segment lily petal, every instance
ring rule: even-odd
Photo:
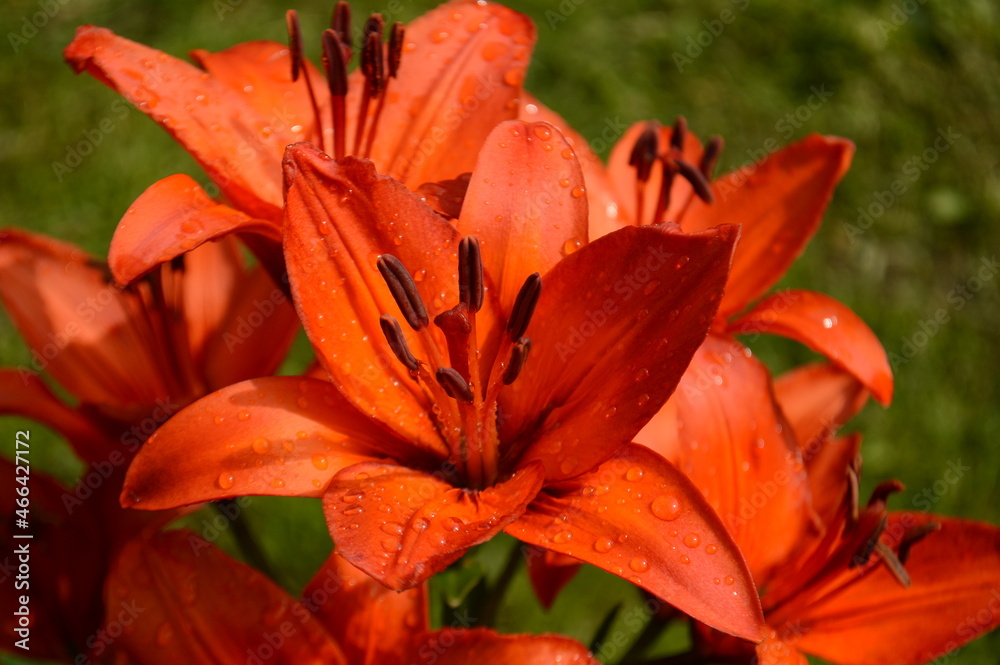
[[[402,592],[392,591],[347,562],[337,554],[332,554],[303,591],[301,603],[316,617],[340,646],[349,663],[377,663],[387,665],[408,665],[422,638],[429,628],[427,588],[424,584]]]
[[[436,665],[468,665],[472,663],[495,663],[499,665],[549,665],[553,663],[581,665],[599,665],[599,661],[580,643],[567,637],[553,634],[531,635],[498,634],[487,627],[467,630],[443,629],[429,634],[417,653],[434,655]]]
[[[720,630],[756,642],[763,638],[763,619],[751,575],[733,539],[695,485],[681,472],[647,448],[632,444],[594,470],[569,481],[548,485],[507,532],[526,542],[566,554],[628,579],[698,620]]]
[[[283,273],[283,263],[280,251],[281,227],[271,221],[255,219],[228,206],[214,202],[190,176],[177,174],[154,183],[133,203],[118,225],[109,250],[109,265],[118,284],[129,284],[157,267],[211,240],[215,240],[234,232],[240,234],[256,252],[260,260],[279,276]]]
[[[774,385],[775,396],[794,432],[807,461],[825,441],[857,414],[867,401],[869,394],[862,384],[849,373],[831,363],[814,363],[790,371],[777,378]]]
[[[407,589],[443,570],[472,546],[486,541],[516,519],[541,488],[543,472],[540,464],[528,465],[500,483],[478,492],[454,487],[436,476],[402,466],[370,462],[356,464],[339,472],[331,482],[323,501],[326,518],[338,552],[350,562],[391,589]]]
[[[785,290],[773,294],[756,305],[753,309],[730,324],[729,331],[733,334],[764,333],[781,335],[798,341],[823,354],[854,376],[885,406],[891,402],[893,391],[893,378],[886,354],[880,342],[868,326],[851,310],[841,303],[823,294],[801,290]]]
[[[349,405],[330,383],[295,377],[268,377],[232,385],[195,402],[169,420],[147,440],[129,469],[122,493],[122,506],[152,510],[240,495],[320,496],[335,473],[346,466],[384,454],[398,453],[402,459],[413,452],[403,443]]]
[[[379,325],[380,314],[398,314],[398,308],[375,263],[382,253],[393,253],[411,272],[431,319],[458,301],[457,270],[458,234],[448,222],[431,211],[411,192],[390,177],[377,175],[371,163],[349,157],[335,162],[309,143],[289,147],[285,160],[288,186],[285,231],[285,252],[292,291],[303,326],[331,380],[361,411],[372,414],[423,449],[446,455],[447,450],[430,417],[431,405],[423,390],[396,359]],[[424,344],[428,336],[411,335],[410,347],[422,361],[446,347],[442,334],[431,328],[437,346]]]
[[[473,173],[456,229],[463,235],[476,235],[481,242],[484,267],[498,289],[501,309],[509,313],[519,290],[527,277],[534,272],[546,273],[565,256],[587,243],[587,202],[582,171],[568,143],[556,129],[547,123],[529,123],[513,120],[498,125],[486,140]]]
[[[545,548],[529,545],[525,554],[528,577],[536,596],[544,609],[550,609],[560,591],[569,583],[579,570],[581,566],[581,561]]]
[[[987,524],[920,513],[890,512],[885,538],[893,545],[910,529],[932,522],[940,524],[942,528],[912,545],[904,565],[912,580],[909,588],[903,587],[882,564],[869,569],[862,578],[844,587],[842,591],[811,605],[804,616],[797,617],[797,625],[803,634],[796,645],[803,650],[835,663],[858,665],[916,665],[934,660],[1000,625],[1000,612],[991,611],[997,601],[996,581],[1000,578],[1000,528]]]
[[[258,113],[246,98],[193,65],[151,48],[118,36],[109,30],[92,26],[81,26],[74,39],[64,51],[64,57],[77,73],[86,71],[116,91],[162,126],[189,152],[234,205],[252,217],[280,222],[282,201],[280,157],[288,139],[281,133],[274,132],[269,118]]]
[[[534,24],[528,17],[495,3],[478,3],[470,0],[443,5],[408,24],[398,77],[389,83],[387,102],[378,126],[371,156],[381,172],[392,175],[413,189],[424,182],[448,179],[473,170],[480,147],[497,124],[516,117],[521,86],[536,35]]]
[[[347,661],[335,642],[315,618],[285,592],[253,568],[234,560],[190,531],[181,530],[162,533],[129,544],[122,552],[109,578],[106,616],[109,622],[119,621],[129,608],[141,608],[141,612],[130,614],[131,622],[114,646],[124,648],[138,665],[172,665],[183,662],[194,665],[241,662],[266,647],[269,661],[285,664],[316,662],[346,665]],[[261,629],[294,624],[295,636],[284,635],[279,644],[266,641]]]
[[[721,223],[740,223],[743,229],[740,243],[735,254],[732,274],[719,314],[726,318],[740,311],[770,288],[786,272],[816,231],[836,185],[848,169],[854,150],[853,142],[838,138],[812,135],[769,156],[757,165],[744,167],[721,177],[713,182],[714,204],[706,204],[699,199],[692,200],[681,224],[686,231],[694,231],[713,227]]]
[[[565,479],[595,467],[628,442],[668,399],[693,354],[704,339],[719,302],[738,230],[729,226],[692,236],[665,225],[623,228],[584,247],[569,256],[543,277],[541,294],[526,336],[532,339],[532,352],[519,377],[500,394],[500,408],[506,417],[500,439],[518,442],[506,453],[509,459],[517,459],[518,445],[526,447],[523,460],[540,459],[546,464],[546,479]],[[528,431],[545,432],[537,441],[516,441]]]
[[[725,523],[745,557],[756,581],[767,580],[773,570],[784,562],[798,543],[807,524],[810,505],[809,486],[798,446],[774,399],[769,372],[763,364],[751,356],[749,350],[733,339],[712,334],[698,350],[669,402],[676,410],[675,457],[666,457],[691,479]]]

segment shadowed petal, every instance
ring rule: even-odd
[[[501,665],[550,665],[554,663],[561,665],[599,665],[599,661],[581,644],[567,637],[552,634],[532,635],[520,635],[500,634],[486,628],[465,630],[445,629],[429,633],[417,653],[435,656],[435,665],[468,665],[472,663],[487,663]]]
[[[79,28],[73,41],[63,52],[67,62],[78,72],[86,71],[116,91],[162,126],[189,152],[234,205],[251,216],[278,222],[281,218],[281,183],[280,156],[289,139],[285,133],[274,131],[269,118],[260,114],[245,97],[196,67],[162,52],[123,38],[104,28],[84,26]]]
[[[525,555],[528,577],[539,603],[548,611],[560,592],[574,577],[582,565],[580,561],[554,551],[532,545],[527,545]]]
[[[884,406],[891,402],[893,387],[892,373],[883,347],[869,327],[851,310],[841,303],[823,294],[801,290],[785,290],[773,294],[756,305],[753,309],[730,324],[729,331],[734,334],[764,333],[781,335],[798,341],[823,354],[856,377]]]
[[[506,532],[527,542],[580,559],[629,580],[695,618],[718,629],[757,642],[763,637],[763,621],[757,596],[744,560],[725,527],[691,481],[666,461],[642,446],[629,445],[613,458],[592,471],[571,480],[548,485]]]
[[[379,123],[371,157],[381,172],[396,177],[412,189],[426,182],[447,179],[472,170],[480,147],[497,123],[516,117],[521,84],[535,39],[535,27],[529,18],[498,4],[467,1],[445,4],[408,24],[398,77],[390,82],[387,92],[387,102]]]
[[[385,313],[398,316],[399,310],[375,264],[382,253],[394,254],[411,273],[431,318],[458,302],[457,273],[458,235],[450,224],[421,203],[415,195],[393,179],[376,174],[370,162],[349,158],[335,162],[308,143],[290,147],[285,160],[288,182],[285,234],[285,253],[296,306],[309,339],[336,386],[364,413],[370,413],[422,448],[446,454],[445,446],[430,417],[431,405],[423,390],[395,357],[380,327],[379,316]],[[426,336],[411,335],[410,347],[419,359],[430,361],[439,348],[446,348],[442,337],[433,329]],[[439,340],[427,346],[428,337]]]
[[[124,648],[138,665],[214,664],[250,662],[250,657],[284,665],[321,662],[336,665],[346,665],[347,661],[335,642],[314,617],[284,591],[256,570],[231,558],[190,531],[181,530],[157,534],[131,543],[123,550],[110,576],[106,609],[107,622],[126,627],[114,646]],[[282,633],[282,626],[295,628],[293,634]],[[266,639],[272,632],[278,638]]]
[[[721,295],[738,230],[731,226],[696,235],[679,233],[674,226],[627,227],[589,244],[567,257],[542,278],[541,296],[526,334],[532,341],[532,352],[517,380],[501,392],[502,440],[516,442],[505,454],[512,461],[526,448],[523,459],[540,459],[545,463],[547,479],[566,479],[596,466],[629,441],[666,401],[698,346],[704,340]],[[544,433],[535,440],[516,438],[538,435],[531,432]]]
[[[757,165],[742,168],[721,177],[712,184],[716,203],[706,204],[699,199],[692,199],[681,225],[687,232],[710,228],[722,223],[740,223],[742,228],[741,240],[735,254],[732,273],[719,316],[728,317],[740,311],[770,288],[784,273],[805,247],[819,225],[836,185],[848,169],[854,149],[853,143],[844,139],[812,135],[771,155]]]
[[[501,124],[489,135],[480,153],[456,228],[463,235],[476,235],[481,242],[484,267],[498,290],[501,309],[508,313],[525,279],[534,272],[546,273],[561,259],[587,243],[587,202],[582,171],[569,145],[557,130],[546,123],[528,123],[521,121],[510,121]]]
[[[333,475],[346,466],[384,454],[398,454],[404,460],[413,450],[346,403],[332,385],[323,381],[293,377],[270,377],[245,382],[227,387],[194,403],[169,420],[145,443],[130,467],[122,493],[122,505],[144,509],[159,509],[239,495],[321,496]]]
[[[831,363],[816,363],[791,370],[776,379],[774,385],[775,395],[804,452],[807,461],[826,440],[857,414],[867,401],[869,393],[851,374]]]
[[[424,584],[402,592],[390,590],[347,562],[340,555],[332,554],[303,591],[301,602],[320,622],[340,646],[349,663],[375,663],[387,665],[408,665],[420,641],[429,628],[427,588]]]
[[[324,497],[324,511],[338,554],[391,589],[407,589],[443,570],[472,546],[487,541],[518,517],[542,486],[542,467],[536,463],[521,469],[504,481],[480,491],[472,491],[454,487],[436,476],[400,466],[372,462],[357,464],[338,472]]]
[[[190,176],[177,174],[154,183],[133,203],[118,225],[109,250],[109,264],[116,281],[121,284],[129,284],[161,264],[169,261],[211,240],[215,240],[232,233],[238,233],[248,240],[248,246],[258,251],[258,257],[275,273],[281,275],[283,264],[280,249],[281,235],[280,226],[271,221],[255,219],[228,206],[214,202]]]
[[[911,579],[910,588],[902,587],[883,564],[869,568],[863,578],[847,585],[839,592],[812,604],[803,616],[797,617],[797,627],[803,634],[796,645],[801,649],[835,663],[855,665],[915,665],[936,659],[1000,625],[1000,612],[993,610],[999,602],[996,582],[1000,577],[1000,529],[987,524],[920,513],[891,512],[883,541],[894,546],[908,530],[932,522],[938,522],[942,528],[912,545],[904,564]]]

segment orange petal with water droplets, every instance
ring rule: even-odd
[[[487,136],[498,123],[516,117],[522,79],[535,39],[535,27],[528,17],[496,3],[450,2],[407,24],[398,78],[389,81],[387,101],[379,123],[371,157],[381,172],[394,176],[413,189],[426,182],[448,179],[472,170],[479,150]]]
[[[505,531],[527,542],[580,559],[629,580],[700,621],[725,632],[757,642],[763,637],[763,620],[756,592],[746,565],[734,541],[698,489],[683,473],[643,446],[629,445],[614,457],[592,471],[571,480],[547,485],[516,522]]]
[[[868,568],[866,574],[841,590],[809,605],[804,614],[793,618],[795,628],[801,633],[796,646],[831,662],[855,665],[883,665],[890,662],[902,665],[915,665],[936,659],[1000,625],[1000,612],[992,611],[998,602],[997,581],[1000,577],[1000,529],[990,524],[914,512],[890,512],[883,541],[894,547],[908,530],[932,522],[938,522],[942,528],[912,545],[904,566],[911,578],[910,588],[903,587],[883,564]]]
[[[765,641],[756,647],[757,665],[809,665],[808,661],[804,654],[799,651],[793,639],[785,641],[778,638],[774,630],[769,629]]]
[[[662,167],[655,165],[644,189],[643,204],[643,219],[637,219],[636,200],[637,183],[635,167],[629,164],[630,155],[637,140],[647,125],[647,121],[641,121],[630,126],[614,146],[610,155],[607,169],[617,200],[617,219],[605,225],[605,233],[613,230],[615,224],[650,224],[655,210],[662,183]],[[729,220],[720,220],[717,224],[700,226],[696,229],[688,229],[683,221],[686,211],[696,197],[693,188],[685,178],[675,177],[670,192],[670,202],[661,221],[679,223],[687,230],[701,230],[724,223],[741,221],[737,219]],[[699,164],[703,151],[702,144],[692,131],[685,133],[682,156],[693,165]],[[658,142],[660,155],[668,152],[674,129],[668,125],[661,125]],[[595,228],[591,234],[592,238],[597,237]]]
[[[501,411],[507,416],[501,427],[501,441],[520,441],[528,450],[506,450],[508,459],[539,459],[546,465],[546,479],[568,479],[601,463],[632,438],[666,401],[698,346],[705,338],[723,289],[737,232],[733,226],[694,235],[680,233],[675,227],[662,225],[646,227],[627,227],[593,242],[562,260],[542,278],[541,296],[525,336],[532,339],[531,353],[519,377],[500,394]]]
[[[669,446],[673,457],[667,457],[699,487],[713,509],[718,513],[739,546],[756,581],[767,580],[772,572],[783,563],[798,544],[806,529],[810,506],[808,481],[796,441],[774,398],[770,374],[764,365],[751,356],[745,347],[733,339],[711,334],[698,350],[668,404],[676,410],[675,444]]]
[[[133,203],[118,225],[109,250],[109,264],[116,281],[121,284],[129,284],[161,264],[192,250],[210,240],[216,240],[231,233],[238,233],[248,240],[248,245],[256,250],[261,261],[279,275],[283,272],[280,226],[272,222],[253,218],[228,206],[214,202],[190,176],[177,174],[154,183]]]
[[[336,643],[315,618],[283,590],[256,570],[231,558],[216,547],[186,529],[156,534],[134,541],[125,547],[112,570],[107,586],[106,618],[110,626],[118,622],[125,627],[114,647],[123,649],[137,665],[213,664],[223,662],[241,662],[256,659],[281,663],[326,663],[346,665],[347,661]],[[292,634],[286,633],[288,625],[295,627]],[[279,639],[266,640],[267,635],[276,635]]]
[[[414,450],[346,403],[333,386],[324,381],[293,377],[268,377],[235,384],[203,398],[172,417],[146,441],[130,467],[122,492],[122,506],[144,509],[158,509],[240,495],[320,496],[335,473],[346,466],[384,454],[412,458]]]
[[[340,646],[349,663],[376,663],[388,665],[408,665],[420,641],[429,629],[427,585],[421,585],[402,592],[396,592],[382,585],[346,561],[339,554],[332,554],[303,590],[301,602],[316,617]]]
[[[444,629],[428,634],[417,653],[436,656],[434,663],[438,665],[468,665],[472,663],[487,663],[505,665],[550,665],[554,663],[561,665],[601,665],[599,661],[582,644],[565,636],[552,634],[533,635],[513,634],[500,634],[488,628],[477,628],[466,630]]]
[[[565,256],[587,244],[587,202],[582,171],[567,142],[555,128],[546,123],[529,123],[513,120],[498,125],[486,140],[472,175],[457,227],[461,235],[476,235],[480,241],[484,267],[498,290],[498,298],[503,311],[510,312],[519,290],[527,277],[534,272],[546,273]]]
[[[255,218],[280,222],[282,199],[280,157],[290,138],[283,133],[274,131],[269,117],[261,115],[246,97],[194,66],[157,50],[120,37],[109,30],[93,26],[81,26],[63,56],[77,73],[86,71],[119,93],[162,126],[190,153],[236,208]]]
[[[526,91],[522,94],[518,119],[530,122],[546,122],[558,129],[570,146],[582,169],[588,201],[588,234],[590,239],[595,239],[621,227],[627,223],[619,215],[619,202],[605,165],[590,147],[586,139],[572,128],[562,117],[543,104],[531,94]]]
[[[720,177],[712,185],[715,203],[707,204],[696,198],[692,200],[680,223],[687,232],[710,228],[722,223],[739,223],[742,227],[741,240],[735,255],[732,274],[719,315],[726,318],[742,310],[776,283],[802,251],[818,227],[836,185],[848,169],[854,150],[853,143],[844,139],[812,135],[767,157],[759,164],[742,168]]]
[[[893,391],[893,378],[886,354],[880,342],[868,326],[848,307],[824,294],[801,290],[785,290],[773,294],[756,305],[753,309],[730,324],[728,330],[733,334],[764,333],[781,335],[800,342],[823,354],[861,381],[880,403],[887,405],[891,402]]]
[[[581,565],[580,561],[551,550],[531,545],[527,545],[525,553],[528,577],[536,596],[543,608],[549,610],[560,592],[573,578],[579,570]]]
[[[395,180],[375,173],[372,163],[348,157],[336,163],[310,144],[290,146],[285,159],[288,184],[284,246],[292,292],[307,334],[333,383],[363,412],[370,413],[421,448],[447,456],[446,447],[431,417],[431,406],[424,390],[396,359],[380,327],[379,316],[386,313],[400,318],[398,307],[375,264],[380,254],[393,254],[409,270],[431,318],[458,303],[457,267],[458,234],[448,222],[431,211],[412,193]],[[447,349],[442,334],[433,326],[425,336],[404,331],[416,358],[432,363],[440,349]]]
[[[398,590],[410,588],[444,569],[472,546],[487,541],[518,517],[542,486],[542,467],[536,464],[526,466],[498,484],[479,491],[456,488],[436,476],[401,466],[370,462],[356,464],[339,472],[332,481],[323,501],[327,522],[338,553],[351,563],[390,588]]]

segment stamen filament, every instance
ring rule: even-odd
[[[339,159],[345,156],[346,108],[347,84],[347,66],[344,47],[335,31],[328,29],[323,32],[323,61],[331,97],[334,140],[334,156]]]
[[[303,65],[304,59],[300,25],[296,10],[287,10],[286,15],[286,23],[288,28],[290,52],[292,63],[292,81],[296,82],[303,72],[315,124],[315,131],[318,138],[318,144],[321,150],[326,151],[324,136],[322,118],[308,71]]]

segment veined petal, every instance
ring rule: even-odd
[[[686,476],[656,454],[634,443],[594,470],[568,481],[547,485],[519,519],[505,530],[519,539],[583,560],[635,583],[703,623],[754,642],[763,638],[763,620],[757,595],[744,560],[728,532],[695,485]]]
[[[416,653],[434,655],[436,665],[468,665],[472,663],[487,663],[501,665],[550,665],[554,663],[573,665],[599,665],[599,661],[580,643],[567,637],[553,634],[532,635],[500,634],[488,628],[478,628],[468,630],[444,629],[428,634]]]
[[[599,239],[567,257],[542,278],[541,294],[526,336],[532,339],[532,352],[517,380],[500,393],[500,408],[504,416],[500,440],[516,442],[504,454],[513,461],[524,450],[523,460],[540,459],[546,466],[546,479],[566,479],[592,468],[629,441],[667,400],[697,347],[703,342],[721,295],[738,230],[731,226],[692,236],[665,225],[626,228]],[[537,440],[523,439],[533,432],[544,432]]]
[[[919,513],[891,512],[883,540],[894,547],[908,530],[934,521],[942,527],[911,546],[904,565],[911,579],[910,588],[903,587],[883,564],[868,568],[864,576],[843,588],[840,592],[813,603],[794,624],[801,633],[796,646],[832,662],[856,665],[914,665],[934,660],[1000,625],[1000,612],[992,611],[997,602],[997,581],[1000,577],[1000,529],[989,524]]]
[[[398,590],[410,588],[444,569],[471,547],[490,539],[519,516],[541,488],[543,472],[540,465],[532,464],[520,469],[506,480],[480,491],[471,491],[454,487],[436,476],[401,466],[371,462],[356,464],[341,471],[334,477],[324,497],[324,512],[338,553],[351,563],[390,588]]]
[[[756,647],[757,665],[809,665],[808,660],[796,647],[793,640],[786,641],[777,637],[773,629],[769,629],[765,641]]]
[[[232,385],[195,402],[170,419],[147,440],[129,469],[122,493],[122,506],[144,509],[159,509],[239,495],[321,496],[333,475],[346,466],[382,455],[398,454],[404,459],[414,451],[354,408],[327,382],[297,377],[268,377]]]
[[[285,252],[293,296],[307,334],[332,381],[361,411],[374,415],[419,447],[444,455],[448,452],[430,417],[431,405],[423,390],[395,357],[380,327],[379,318],[383,313],[399,317],[399,309],[375,264],[382,253],[394,254],[412,274],[431,319],[458,301],[457,270],[458,234],[449,223],[426,207],[415,195],[390,177],[377,175],[371,163],[349,157],[335,162],[309,143],[289,147],[285,160],[288,184],[285,232]],[[432,327],[425,336],[406,331],[410,347],[420,360],[430,360],[446,346],[442,335]]]
[[[707,204],[698,199],[692,200],[681,224],[686,231],[695,231],[713,227],[721,223],[739,223],[742,227],[741,240],[734,257],[733,270],[719,315],[726,318],[740,311],[770,288],[784,273],[801,252],[817,229],[836,185],[848,169],[854,150],[853,143],[844,139],[812,135],[765,158],[761,163],[735,170],[713,182],[714,203]]]
[[[121,284],[129,284],[158,266],[198,247],[209,240],[216,240],[231,233],[237,233],[248,240],[248,246],[257,250],[258,258],[275,273],[281,275],[283,264],[280,248],[282,230],[276,222],[253,218],[239,211],[212,200],[190,176],[177,174],[154,183],[133,203],[118,225],[109,250],[109,264],[116,281]]]
[[[619,215],[619,203],[607,170],[601,160],[594,152],[584,137],[578,133],[559,115],[543,104],[531,94],[526,91],[522,93],[519,114],[520,119],[529,122],[547,122],[560,131],[576,156],[582,169],[588,201],[588,234],[591,239],[595,239],[620,228],[626,223]]]
[[[156,534],[131,543],[122,552],[111,574],[107,587],[106,620],[128,626],[114,646],[124,648],[138,665],[175,665],[182,662],[194,665],[245,662],[250,657],[287,665],[318,662],[345,665],[347,661],[336,643],[315,618],[284,591],[256,570],[231,558],[187,529]],[[294,634],[281,633],[282,625],[294,625]],[[283,639],[269,641],[264,638],[270,631]]]
[[[116,91],[162,126],[189,152],[235,206],[253,217],[280,222],[282,201],[280,158],[289,138],[283,133],[274,131],[269,117],[260,114],[242,93],[238,93],[196,67],[162,52],[123,38],[106,29],[92,26],[81,26],[77,31],[73,41],[64,51],[64,57],[77,73],[86,71]]]
[[[519,290],[527,277],[534,272],[546,273],[565,256],[587,243],[587,202],[582,171],[569,145],[558,131],[548,123],[529,123],[513,120],[498,125],[487,139],[480,153],[463,205],[457,228],[462,235],[476,235],[481,242],[484,267],[498,289],[500,305],[504,312],[510,312]]]
[[[37,369],[47,371],[62,386],[82,402],[124,412],[180,397],[155,350],[150,348],[145,322],[137,319],[135,294],[114,286],[107,272],[79,248],[46,237],[12,229],[0,230],[0,299],[37,359]]]
[[[883,347],[869,327],[848,307],[824,294],[801,290],[785,290],[773,294],[756,305],[753,309],[730,324],[728,329],[732,334],[765,333],[781,335],[798,341],[823,354],[857,378],[884,406],[891,402],[893,387],[892,373]]]
[[[407,24],[403,53],[397,78],[391,80],[387,92],[387,101],[379,123],[371,157],[381,172],[394,176],[413,189],[427,181],[444,180],[472,170],[479,150],[487,136],[498,123],[516,117],[521,85],[535,39],[535,27],[528,17],[495,3],[479,3],[470,1],[448,3]]]
[[[548,549],[528,544],[525,554],[528,577],[539,603],[547,610],[550,609],[560,591],[569,583],[579,570],[582,564],[579,560]]]
[[[755,580],[763,582],[785,561],[799,542],[806,528],[810,507],[809,487],[802,459],[793,434],[775,402],[769,371],[735,340],[711,334],[698,350],[668,404],[676,408],[675,457],[667,458],[691,479],[725,523],[746,560]]]
[[[775,396],[795,434],[807,462],[813,457],[825,441],[857,414],[867,401],[869,394],[862,384],[848,372],[830,363],[816,363],[791,370],[777,378],[774,384]]]
[[[332,554],[303,591],[301,602],[320,622],[340,646],[349,663],[375,663],[387,665],[409,665],[412,655],[429,629],[427,586],[421,585],[402,592],[396,592],[382,585],[336,554]]]
[[[112,445],[94,426],[89,420],[56,397],[33,370],[24,367],[16,368],[0,368],[0,414],[28,418],[55,429],[66,439],[76,454],[86,461],[96,461],[106,459]]]

